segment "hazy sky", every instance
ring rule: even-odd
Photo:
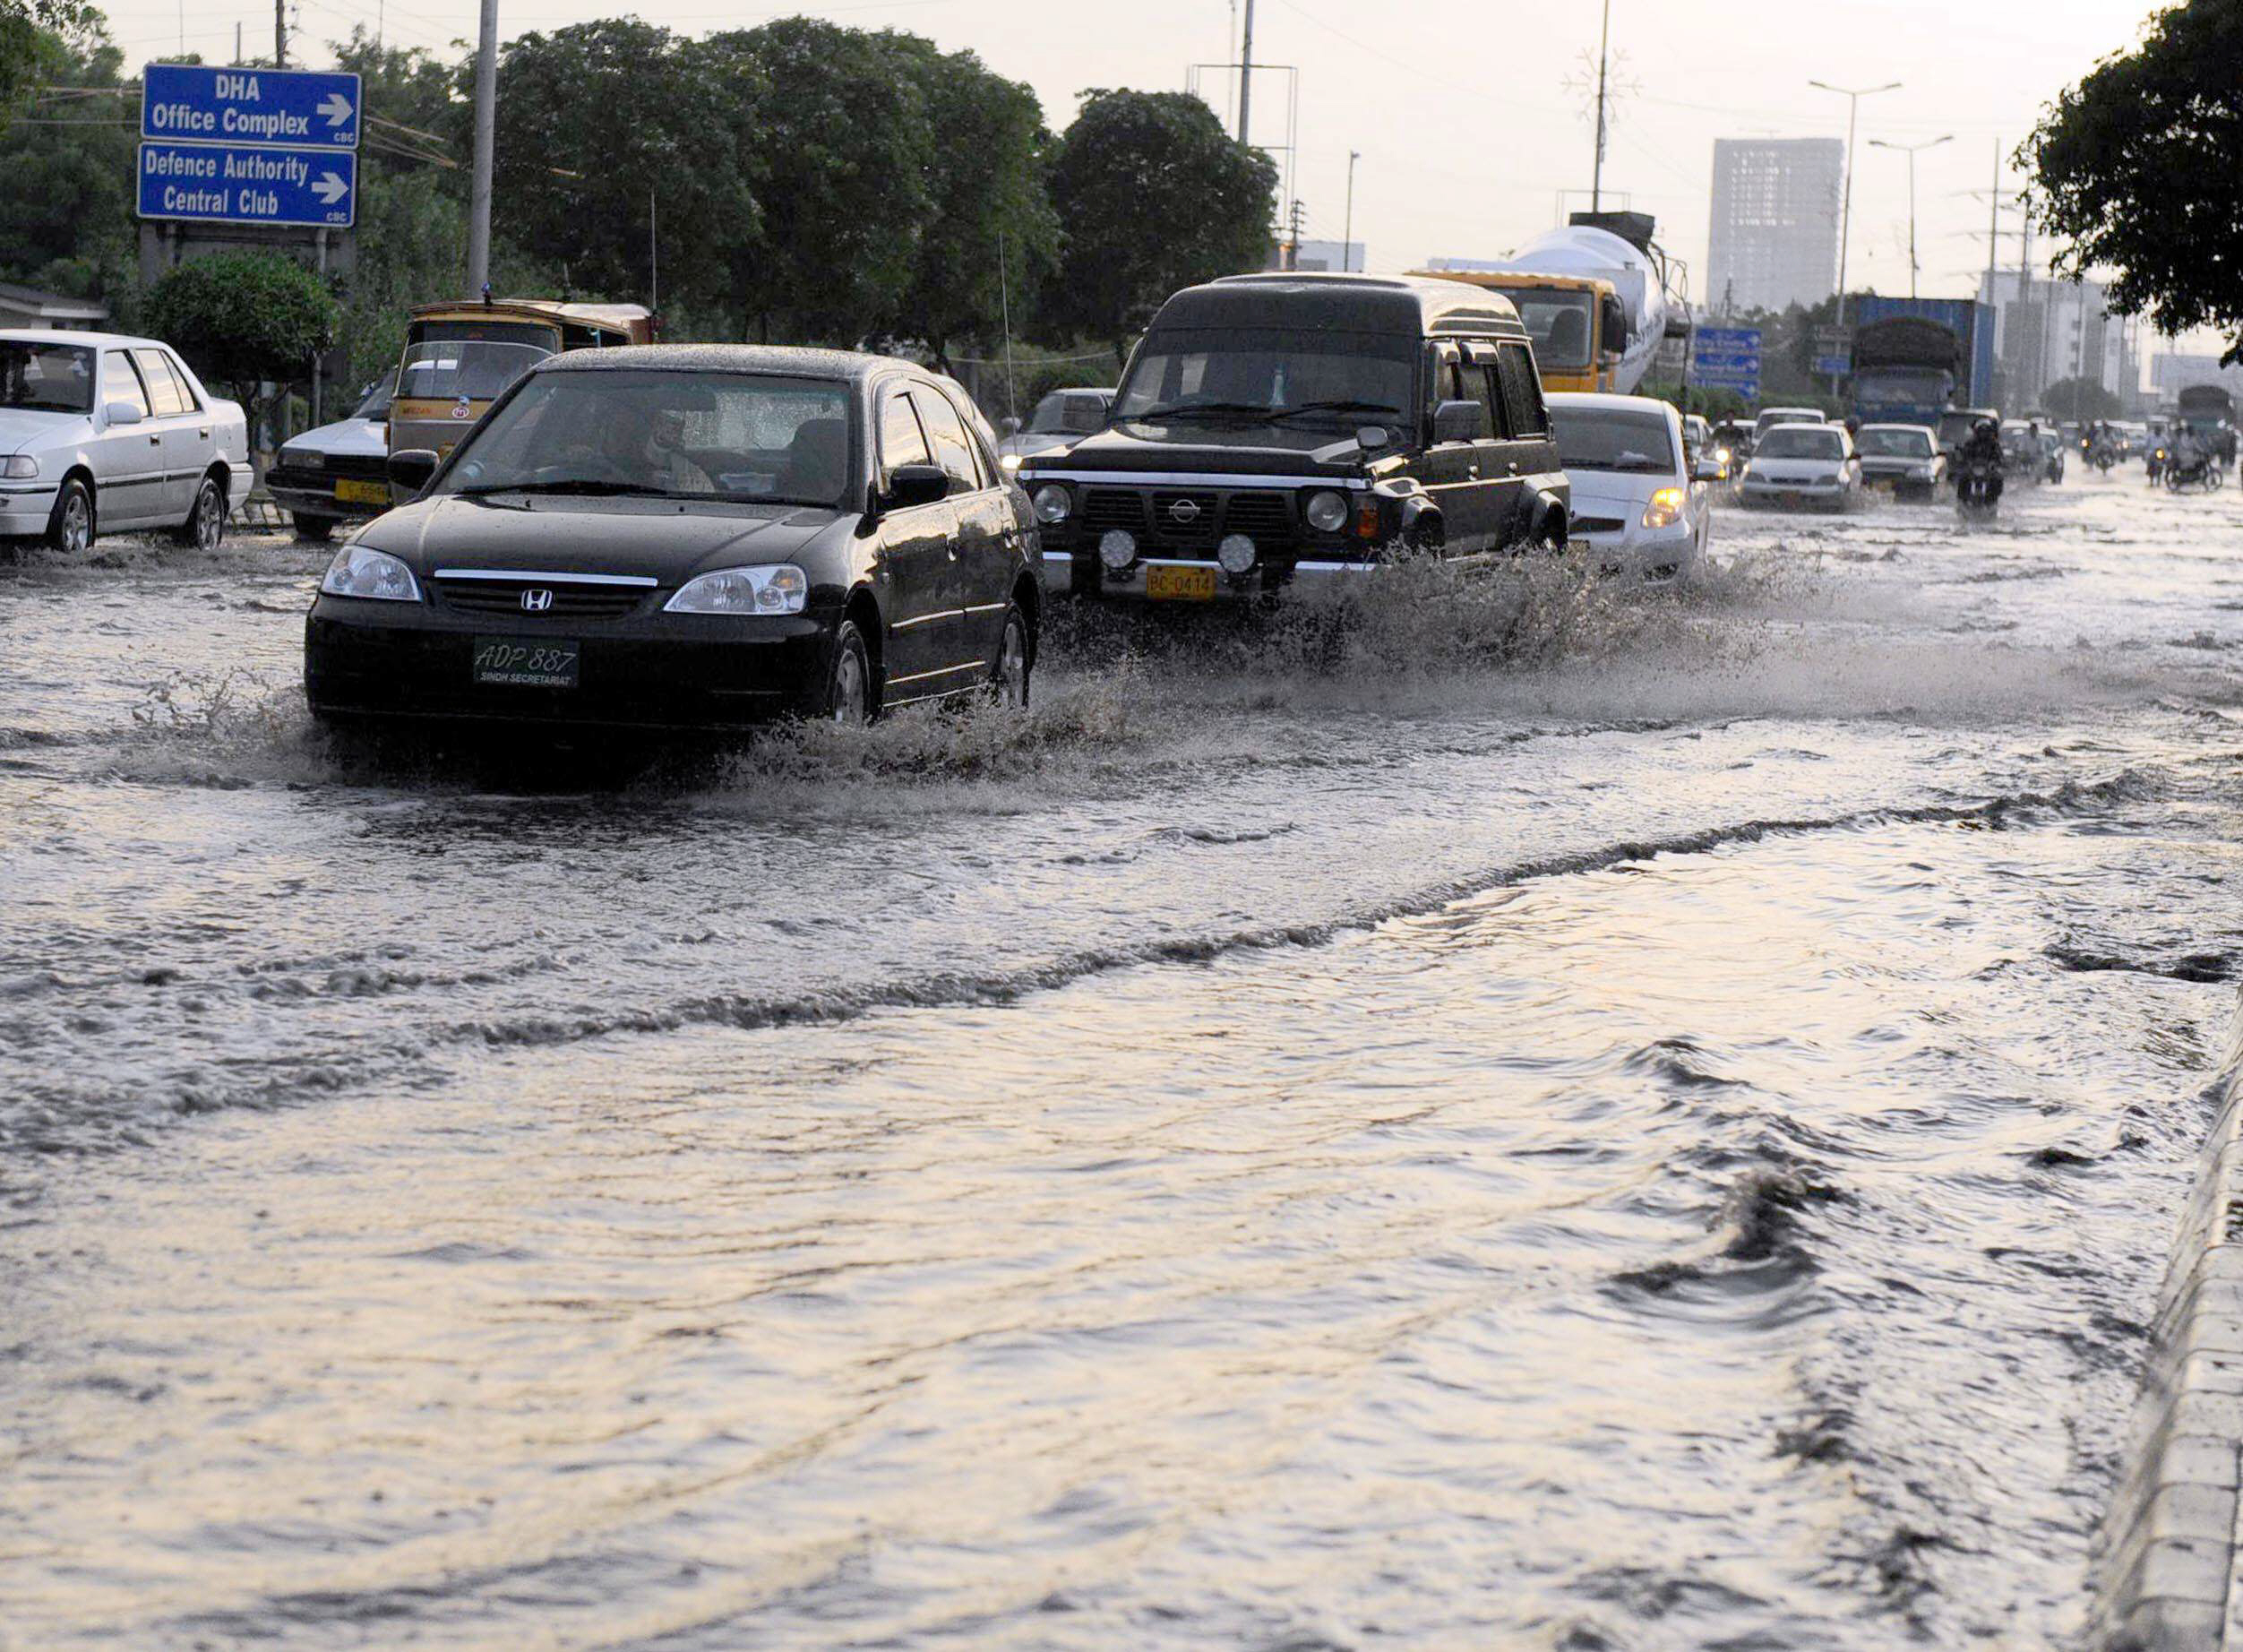
[[[1907,291],[1907,160],[1865,142],[1954,138],[1916,159],[1922,291],[1961,294],[1985,263],[1986,202],[1996,163],[2029,130],[2043,104],[2105,55],[2131,45],[2153,6],[2144,0],[1611,0],[1620,111],[1604,171],[1608,190],[1660,219],[1663,241],[1689,262],[1703,298],[1713,140],[1730,135],[1844,135],[1847,101],[1807,83],[1904,86],[1861,101],[1849,286]],[[1257,0],[1255,59],[1298,67],[1298,151],[1291,176],[1311,237],[1338,238],[1344,225],[1347,151],[1359,150],[1354,223],[1373,270],[1407,268],[1433,254],[1496,255],[1559,219],[1561,192],[1587,189],[1593,142],[1586,116],[1600,0]],[[806,6],[676,0],[642,9],[645,19],[694,35],[801,12],[857,26],[905,30],[978,53],[997,70],[1034,86],[1054,128],[1066,125],[1084,88],[1182,88],[1191,64],[1233,60],[1240,0],[841,0]],[[237,0],[107,0],[113,30],[131,61],[185,47],[212,59],[230,56],[237,20],[255,49],[271,50],[272,6]],[[437,0],[294,0],[299,48],[317,63],[354,22],[380,21],[389,40],[442,47],[475,31],[476,7]],[[508,36],[615,13],[598,0],[500,0]],[[1253,137],[1268,145],[1286,142],[1288,75],[1262,72],[1255,77]],[[1230,109],[1235,82],[1203,70],[1211,102]],[[2015,266],[2015,234],[2006,237],[2004,262]]]

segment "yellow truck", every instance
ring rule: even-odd
[[[1628,335],[1627,317],[1614,284],[1601,278],[1515,271],[1439,270],[1414,272],[1501,293],[1510,300],[1530,334],[1544,389],[1552,391],[1619,391]]]

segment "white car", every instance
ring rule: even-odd
[[[1071,388],[1052,391],[1040,400],[1027,426],[1007,435],[999,446],[1000,462],[1008,473],[1014,471],[1024,458],[1063,448],[1105,427],[1116,392],[1113,388]]]
[[[386,377],[370,385],[349,417],[307,431],[288,440],[279,450],[265,478],[267,490],[278,504],[289,512],[299,537],[315,541],[329,538],[339,522],[367,520],[389,509],[392,494],[387,479],[388,421],[392,395],[391,381]]]
[[[60,551],[83,553],[97,535],[168,527],[183,543],[213,550],[222,540],[228,509],[252,486],[245,416],[237,403],[211,396],[169,348],[157,340],[102,333],[0,330],[0,537],[41,537]]]
[[[1851,437],[1841,425],[1781,424],[1769,428],[1761,437],[1741,477],[1738,495],[1746,504],[1818,505],[1835,510],[1846,510],[1857,501],[1861,486],[1862,467]]]
[[[1938,433],[1929,426],[1895,424],[1864,425],[1854,435],[1864,484],[1890,484],[1898,495],[1927,497],[1936,493],[1948,477],[1947,460],[1939,449]]]
[[[1717,467],[1711,454],[1692,460],[1680,416],[1671,404],[1651,398],[1600,393],[1551,393],[1546,397],[1562,465],[1570,482],[1572,507],[1568,542],[1606,570],[1647,575],[1671,575],[1687,572],[1704,556],[1710,534],[1710,487]]]

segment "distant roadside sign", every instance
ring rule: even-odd
[[[150,142],[139,146],[138,210],[143,219],[314,228],[348,228],[356,221],[357,154],[327,150],[269,148],[249,145]]]
[[[1697,328],[1692,341],[1691,380],[1699,388],[1731,390],[1750,400],[1757,397],[1760,381],[1762,333],[1758,328]]]
[[[1851,360],[1849,357],[1841,355],[1821,355],[1815,358],[1812,370],[1817,375],[1826,375],[1835,377],[1843,376],[1851,371]]]
[[[142,134],[144,139],[236,145],[248,144],[355,150],[360,142],[362,102],[360,77],[355,73],[150,64],[144,66]]]

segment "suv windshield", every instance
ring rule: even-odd
[[[93,352],[87,348],[39,343],[18,340],[0,341],[0,408],[72,414],[90,413],[93,404]]]
[[[1756,446],[1755,458],[1823,460],[1836,460],[1843,455],[1841,432],[1825,426],[1780,425],[1771,427]]]
[[[1934,452],[1930,433],[1923,430],[1869,427],[1860,432],[1857,437],[1857,448],[1864,456],[1927,458]]]
[[[1032,434],[1093,434],[1104,427],[1107,398],[1102,394],[1087,394],[1078,391],[1055,391],[1046,395],[1036,408],[1028,429]]]
[[[428,340],[408,346],[397,378],[396,393],[400,398],[491,400],[552,351],[533,345],[485,340]]]
[[[1605,410],[1558,405],[1551,407],[1561,464],[1566,469],[1635,473],[1671,473],[1677,468],[1673,444],[1666,419],[1654,413]]]
[[[833,506],[847,493],[851,473],[847,386],[836,381],[651,369],[597,369],[540,374],[490,416],[464,443],[434,491],[443,494],[480,495],[518,492],[697,496]]]
[[[1408,414],[1413,407],[1418,340],[1397,336],[1321,331],[1306,328],[1233,328],[1225,329],[1172,329],[1147,334],[1134,356],[1113,409],[1116,420],[1202,422],[1237,425],[1293,420],[1347,426]]]
[[[1591,294],[1561,290],[1510,288],[1507,291],[1533,340],[1536,359],[1543,367],[1567,370],[1585,369],[1590,366],[1594,312]]]

